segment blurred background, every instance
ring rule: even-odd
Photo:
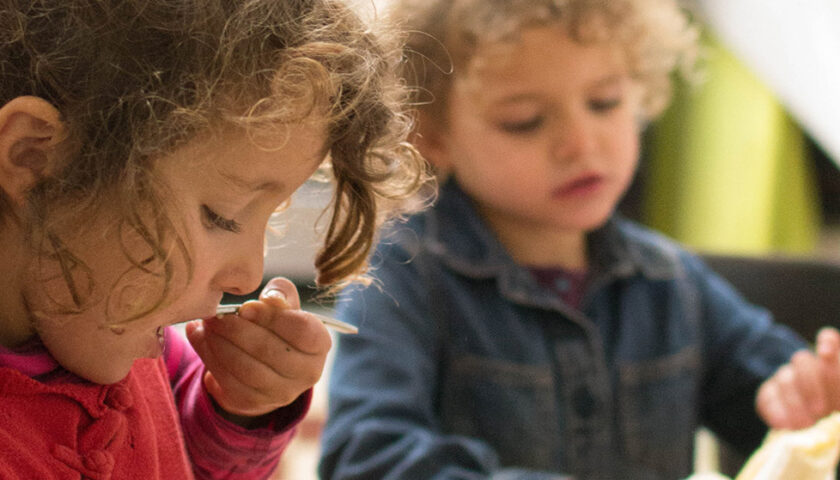
[[[685,4],[705,26],[703,39],[706,49],[703,81],[698,85],[681,85],[670,108],[662,118],[647,127],[639,173],[621,208],[625,214],[659,230],[700,252],[748,255],[784,255],[840,263],[840,52],[840,3],[835,0],[811,0],[802,3],[785,0],[698,0]],[[310,180],[294,197],[289,209],[278,216],[266,255],[266,276],[284,275],[296,281],[304,299],[315,293],[313,260],[323,229],[317,222],[332,193],[328,185]],[[318,439],[326,410],[326,380],[329,375],[329,366],[316,389],[313,407],[274,478],[305,480],[317,478]],[[387,0],[355,0],[356,7],[373,22]],[[309,307],[330,314],[330,303],[310,303]]]

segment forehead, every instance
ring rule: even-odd
[[[249,128],[233,126],[218,128],[198,136],[180,148],[156,162],[156,170],[176,191],[181,186],[198,186],[208,181],[218,181],[219,186],[241,189],[293,189],[301,176],[308,176],[324,159],[326,152],[326,122],[319,118],[310,118],[298,124],[279,124]]]
[[[595,41],[583,43],[570,37],[563,27],[555,25],[527,28],[516,39],[486,43],[479,46],[461,74],[455,76],[455,84],[482,94],[507,91],[530,87],[539,88],[559,88],[565,85],[595,82],[603,78],[627,73],[625,52],[618,44],[608,41]]]

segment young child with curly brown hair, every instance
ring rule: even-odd
[[[323,164],[333,173],[336,191],[324,245],[316,260],[320,284],[339,287],[363,273],[376,229],[396,200],[410,196],[426,173],[419,155],[404,143],[410,123],[401,108],[404,91],[395,74],[401,51],[390,33],[376,31],[340,2],[325,0],[286,2],[267,0],[117,1],[63,0],[59,2],[5,2],[0,15],[0,238],[3,247],[0,312],[0,477],[10,479],[117,479],[268,478],[309,405],[312,386],[320,377],[332,338],[317,318],[301,309],[295,285],[281,277],[270,281],[258,300],[244,304],[238,314],[217,318],[214,311],[225,293],[245,295],[262,284],[265,231],[271,215]],[[186,336],[167,332],[169,325],[197,319],[186,325]]]
[[[339,304],[339,318],[359,326],[359,336],[340,338],[331,376],[328,417],[319,472],[325,480],[375,479],[574,479],[674,480],[691,474],[695,431],[703,424],[747,454],[758,445],[766,429],[755,408],[758,387],[806,344],[789,330],[773,323],[767,312],[749,304],[697,257],[672,241],[617,214],[616,205],[632,181],[639,155],[640,130],[668,104],[671,74],[695,71],[697,29],[675,0],[396,0],[392,11],[410,33],[404,79],[417,93],[416,145],[441,174],[442,187],[435,205],[388,232],[371,260],[378,287],[347,290]],[[779,419],[796,409],[797,402],[780,403],[779,391],[796,391],[791,368],[763,388],[761,414]],[[807,352],[808,364],[840,365],[829,331],[820,359]]]

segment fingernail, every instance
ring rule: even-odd
[[[285,301],[287,298],[285,294],[281,291],[276,289],[270,289],[265,292],[264,291],[264,296],[268,298],[277,298],[281,299]]]

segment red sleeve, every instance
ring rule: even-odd
[[[268,479],[276,468],[282,453],[294,435],[298,424],[308,412],[312,395],[311,389],[300,396],[295,402],[274,412],[262,427],[247,429],[227,421],[216,413],[212,402],[203,385],[204,366],[181,331],[168,327],[164,356],[183,430],[187,449],[197,479]]]

